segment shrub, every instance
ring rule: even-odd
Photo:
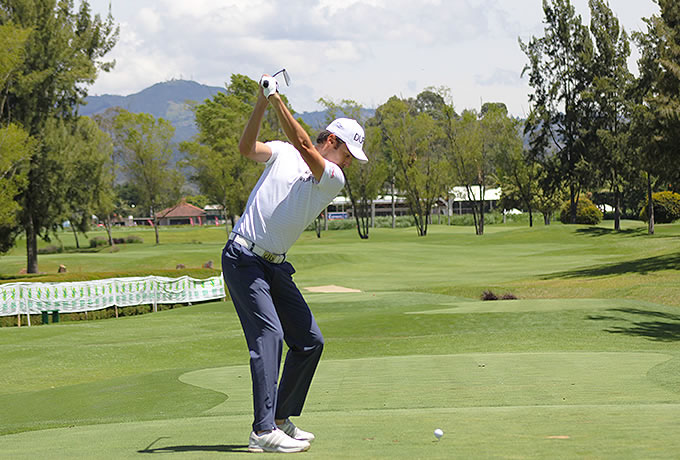
[[[107,238],[100,236],[98,236],[93,238],[89,240],[90,246],[90,248],[96,248],[102,246],[104,246],[108,244],[108,242]]]
[[[481,296],[481,300],[485,301],[494,300],[498,300],[498,296],[496,294],[489,290],[485,290],[482,294]]]
[[[53,254],[62,253],[64,249],[62,246],[50,245],[48,246],[43,248],[39,248],[38,250],[38,254]]]
[[[657,192],[652,194],[652,200],[654,208],[654,219],[656,223],[670,223],[680,218],[680,194],[669,191]],[[647,214],[648,206],[648,201],[646,201],[642,207],[640,214],[640,219],[648,222],[649,218]]]
[[[583,224],[594,225],[600,223],[603,217],[603,213],[594,205],[590,199],[582,197],[577,201],[576,220],[576,224]],[[570,224],[570,202],[565,202],[562,206],[560,212],[560,221],[564,224]]]
[[[126,243],[130,244],[143,243],[143,238],[139,236],[135,235],[128,235],[125,240]]]

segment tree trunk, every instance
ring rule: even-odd
[[[350,184],[349,180],[346,179],[345,187],[346,187],[352,206],[356,221],[358,234],[361,239],[368,239],[368,230],[367,228],[363,231],[361,219],[366,219],[366,216],[361,217],[360,214],[362,211],[361,204],[356,201],[353,195]]]
[[[108,241],[109,246],[113,246],[114,244],[112,236],[112,229],[111,216],[107,214],[105,221],[105,228],[107,233]]]
[[[570,184],[570,223],[572,224],[576,224],[577,216],[577,207],[576,194],[574,184]]]
[[[614,223],[614,227],[615,231],[620,231],[620,215],[621,197],[621,193],[617,186],[615,193],[615,202]]]
[[[317,238],[321,238],[321,215],[319,215],[315,220],[315,231]]]
[[[551,218],[551,214],[549,213],[543,213],[544,223],[544,225],[549,226],[550,224]]]
[[[394,192],[395,194],[394,185],[394,179],[392,176],[391,187],[391,199],[392,219],[392,229],[396,228],[396,212],[395,199]]]
[[[153,223],[155,234],[155,240],[157,246],[159,243],[159,238],[158,223],[157,219],[154,217]]]
[[[648,216],[649,220],[648,227],[648,234],[653,235],[655,231],[654,226],[654,209],[652,195],[652,191],[651,176],[649,172],[647,174],[647,182],[648,188],[647,192],[648,198]]]
[[[27,273],[38,273],[37,233],[36,232],[33,221],[33,217],[29,212],[27,217],[28,217],[25,228],[26,236],[27,258]]]
[[[533,227],[533,218],[532,209],[533,208],[529,207],[529,224],[530,228]]]
[[[77,235],[77,230],[76,232],[75,225],[74,227],[71,223],[70,227],[71,225],[72,232],[73,232],[76,245],[76,248],[79,249],[80,249],[79,242]]]
[[[484,234],[484,200],[483,198],[484,192],[481,186],[480,187],[480,199],[479,203],[480,209],[480,214],[478,230],[477,235],[481,235],[480,236]]]

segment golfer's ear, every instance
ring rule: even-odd
[[[340,141],[335,134],[331,133],[328,137],[326,142],[330,142],[332,147],[338,148],[340,144]]]

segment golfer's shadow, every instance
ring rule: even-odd
[[[210,452],[243,453],[248,452],[248,445],[183,445],[159,447],[151,447],[162,439],[170,439],[167,437],[161,437],[157,439],[144,449],[136,451],[140,453],[152,454],[157,453],[169,453],[192,452]]]

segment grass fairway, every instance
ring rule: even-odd
[[[350,293],[306,293],[326,340],[326,347],[299,426],[314,431],[318,438],[304,458],[400,459],[429,458],[551,459],[555,458],[676,459],[680,450],[680,269],[680,225],[657,225],[657,234],[650,238],[638,223],[627,222],[619,234],[602,227],[565,226],[535,227],[493,226],[480,238],[469,228],[433,226],[426,238],[417,238],[414,229],[373,229],[369,241],[360,241],[353,231],[325,232],[320,240],[306,232],[290,253],[300,288],[335,284],[362,291]],[[231,302],[213,302],[136,317],[0,329],[0,458],[245,458],[252,405],[247,349]],[[218,263],[224,235],[222,229],[178,229],[161,232],[161,246],[152,245],[152,232],[143,235],[145,244],[124,246],[117,253],[61,254],[40,257],[41,271],[68,260],[69,272],[89,274],[135,270],[172,269],[177,263],[198,267],[208,259]],[[0,273],[6,279],[18,271],[24,256],[21,248],[4,257]],[[484,290],[517,295],[519,300],[483,302],[478,297]],[[446,433],[439,442],[432,436],[435,427]]]

